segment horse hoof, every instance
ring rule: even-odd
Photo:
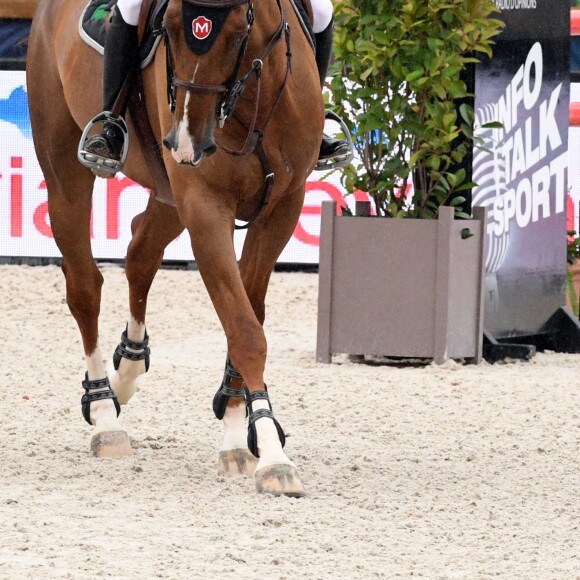
[[[103,431],[95,434],[91,440],[91,454],[95,457],[116,458],[125,457],[132,454],[132,450],[127,433],[124,431]]]
[[[306,494],[300,479],[296,467],[289,465],[281,464],[259,469],[255,474],[255,479],[257,492],[261,494],[282,495],[292,497],[302,497]]]
[[[257,464],[257,458],[252,455],[247,449],[232,449],[234,450],[221,451],[219,455],[218,464],[218,475],[229,475],[227,476],[241,475],[245,477],[252,477],[255,472]]]

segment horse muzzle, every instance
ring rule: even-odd
[[[171,151],[171,153],[176,162],[181,165],[189,165],[195,167],[199,166],[202,161],[216,152],[217,148],[213,137],[206,137],[198,144],[194,144],[193,139],[189,135],[187,139],[181,138],[178,132],[173,128],[163,140],[164,146]]]

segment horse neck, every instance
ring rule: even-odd
[[[281,19],[287,15],[288,3],[283,0],[262,0],[254,4],[255,18],[250,37],[245,65],[249,68],[255,58],[261,58],[268,44],[277,31],[281,23]],[[276,83],[285,76],[287,63],[285,58],[280,58],[279,54],[286,54],[286,41],[283,33],[280,39],[269,55],[264,61],[264,69],[263,82],[268,82],[267,77],[276,77]],[[281,12],[278,2],[283,6],[283,12]]]

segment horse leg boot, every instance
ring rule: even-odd
[[[245,386],[242,376],[232,364],[228,356],[226,363],[222,382],[213,399],[213,408],[216,418],[224,421],[224,434],[221,449],[218,460],[218,475],[241,475],[249,478],[254,475],[258,461],[256,457],[248,450],[247,443],[246,411],[245,398]]]
[[[126,104],[119,104],[115,112],[115,107],[118,95],[128,75],[135,66],[138,53],[138,37],[137,26],[130,25],[124,20],[120,10],[116,10],[111,20],[111,24],[106,36],[104,51],[103,76],[103,109],[106,119],[101,132],[88,139],[83,147],[84,151],[83,156],[89,162],[89,166],[98,176],[109,178],[114,176],[116,172],[122,169],[122,154],[125,142],[128,137],[123,129],[124,125],[123,119],[126,109]],[[95,165],[101,166],[101,170],[95,169]]]
[[[327,27],[321,32],[315,33],[316,49],[316,53],[315,57],[321,84],[321,88],[323,88],[332,56],[333,35],[334,27],[334,21],[332,18]],[[349,156],[350,150],[348,143],[344,140],[332,138],[323,133],[320,149],[319,161],[338,161]]]
[[[150,354],[145,322],[148,294],[154,278],[161,264],[166,246],[184,230],[174,207],[158,202],[151,196],[145,211],[134,218],[131,225],[132,239],[128,247],[125,272],[129,285],[129,294],[130,316],[125,330],[113,356],[114,369],[110,374],[110,383],[121,405],[127,403],[136,391],[138,377],[148,371]]]

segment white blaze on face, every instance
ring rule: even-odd
[[[183,116],[179,123],[177,131],[177,150],[173,150],[171,151],[174,158],[178,163],[192,163],[194,158],[194,153],[192,139],[189,132],[189,124],[188,115],[191,96],[191,91],[186,91]],[[199,63],[197,63],[190,82],[194,83]]]

